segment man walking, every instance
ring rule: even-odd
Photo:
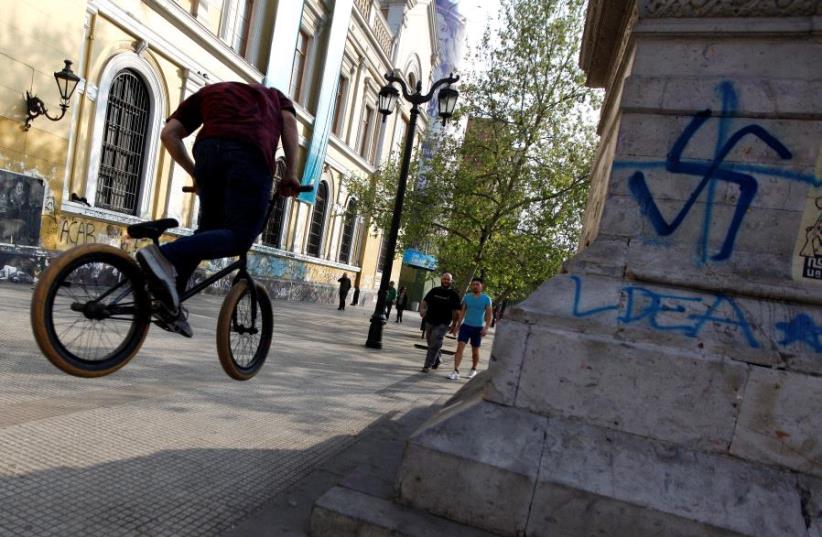
[[[420,316],[425,319],[428,349],[425,362],[421,372],[427,373],[432,367],[437,367],[444,336],[450,330],[455,330],[458,324],[460,304],[459,296],[451,287],[453,279],[451,274],[446,272],[441,275],[441,286],[431,289],[424,298],[420,306]]]
[[[454,371],[448,375],[448,379],[457,381],[460,377],[459,368],[466,343],[470,341],[472,350],[472,369],[468,376],[469,381],[476,375],[479,358],[479,352],[482,338],[487,334],[492,318],[492,302],[489,296],[483,292],[483,280],[479,277],[474,277],[471,282],[471,292],[464,295],[457,325],[459,326],[458,343],[454,364]],[[451,331],[455,332],[456,328]]]
[[[390,320],[390,314],[393,306],[396,299],[397,294],[397,290],[395,287],[395,282],[390,280],[389,285],[387,290],[386,301],[386,320]]]
[[[159,246],[152,245],[137,251],[137,260],[149,276],[149,284],[165,307],[163,328],[191,338],[192,332],[179,301],[179,295],[185,291],[189,278],[202,260],[236,256],[248,250],[263,226],[273,182],[275,152],[281,138],[285,154],[286,171],[278,186],[279,194],[287,196],[297,195],[300,187],[297,177],[298,138],[295,109],[291,101],[279,91],[256,83],[222,82],[206,86],[183,101],[169,118],[161,133],[161,141],[173,159],[192,177],[201,205],[200,219],[196,233]],[[199,129],[191,159],[182,139]]]
[[[343,273],[342,277],[336,281],[340,282],[339,293],[339,305],[338,310],[345,310],[345,302],[349,291],[351,287],[351,280],[347,277],[347,273]]]

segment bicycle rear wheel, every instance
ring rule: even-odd
[[[235,380],[248,380],[258,373],[267,357],[272,338],[273,328],[273,314],[270,298],[262,286],[256,283],[256,309],[252,319],[252,295],[247,281],[239,280],[230,290],[223,303],[219,315],[216,334],[217,340],[217,350],[221,365],[226,373]]]
[[[108,375],[124,366],[140,348],[147,333],[150,321],[150,299],[145,289],[144,278],[137,264],[125,253],[108,245],[91,244],[70,249],[56,259],[41,276],[32,298],[31,321],[34,337],[41,350],[52,364],[67,373],[78,377],[91,378]]]

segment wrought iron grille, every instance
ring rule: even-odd
[[[282,247],[282,238],[285,221],[286,198],[284,197],[275,195],[274,206],[266,228],[263,233],[262,242],[265,244],[276,247]],[[276,163],[274,181],[275,179],[275,186],[284,175],[285,171],[285,159],[279,158]]]
[[[321,248],[322,234],[325,222],[328,194],[328,189],[325,182],[321,182],[318,188],[314,209],[312,216],[308,239],[307,251],[309,255],[319,257]]]
[[[353,198],[349,203],[346,211],[343,225],[341,241],[341,247],[339,261],[343,263],[349,263],[356,221],[357,202]]]
[[[113,81],[106,110],[106,119],[100,168],[98,175],[96,201],[97,206],[129,214],[136,214],[141,183],[141,177],[144,164],[150,107],[148,88],[141,78],[132,70],[124,70],[117,75]]]

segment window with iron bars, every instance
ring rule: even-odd
[[[286,220],[286,210],[287,198],[275,194],[274,203],[271,216],[263,233],[262,238],[262,243],[276,247],[282,247],[282,241],[284,228]],[[285,170],[285,160],[281,158],[277,160],[275,168],[275,188],[279,181],[284,176]]]
[[[342,230],[341,245],[339,260],[342,263],[351,263],[351,254],[357,215],[357,203],[356,199],[352,199],[349,203],[346,211]]]
[[[320,257],[323,231],[326,218],[328,195],[328,189],[327,184],[323,181],[319,185],[312,215],[308,238],[307,253],[312,256],[316,257]]]
[[[144,161],[150,111],[150,100],[148,86],[136,72],[128,69],[117,74],[112,83],[107,103],[101,162],[97,180],[96,206],[132,215],[137,214]]]

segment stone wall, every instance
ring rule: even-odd
[[[566,273],[548,281],[526,301],[511,310],[498,330],[486,379],[472,381],[446,408],[410,439],[397,480],[403,503],[505,536],[588,537],[702,536],[815,537],[822,535],[822,323],[822,108],[822,3],[807,1],[676,2],[661,0],[592,0],[581,61],[591,85],[607,88],[582,251],[565,265]]]

